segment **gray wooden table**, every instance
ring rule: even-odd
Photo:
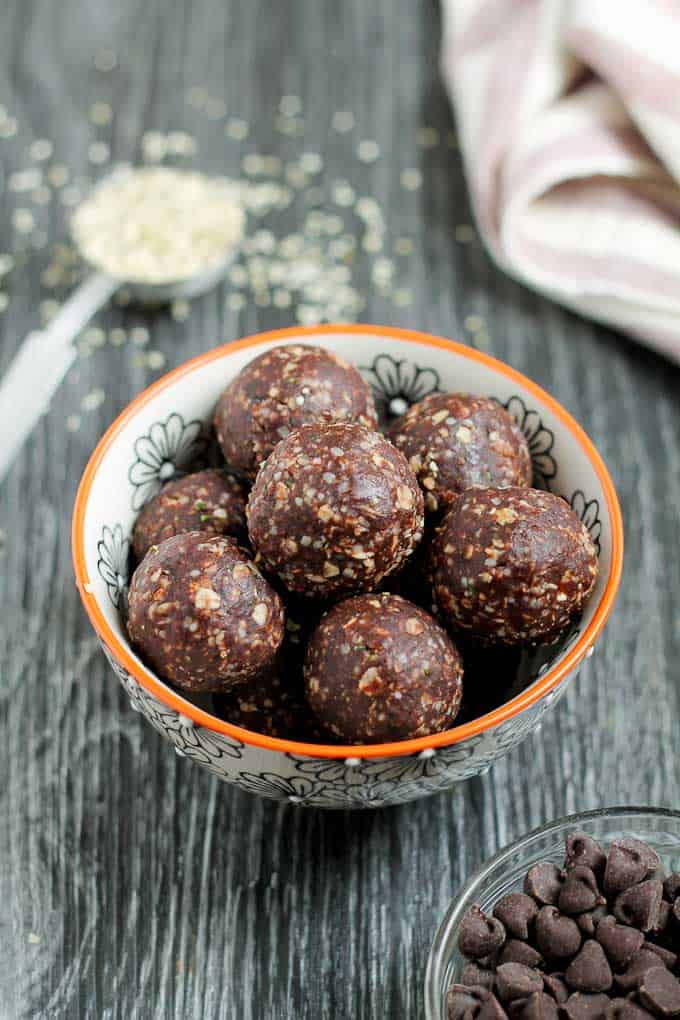
[[[40,323],[40,303],[56,297],[41,284],[52,243],[64,233],[64,211],[107,153],[91,143],[105,141],[116,158],[138,159],[144,131],[185,130],[197,139],[199,167],[237,174],[243,154],[318,152],[326,159],[322,179],[341,178],[382,206],[389,240],[408,236],[414,252],[399,261],[399,295],[380,296],[372,286],[369,259],[357,259],[353,282],[367,302],[361,317],[474,340],[550,389],[586,427],[603,453],[618,486],[626,523],[626,570],[618,605],[601,643],[544,729],[480,779],[429,800],[376,813],[326,814],[273,805],[223,785],[182,759],[130,709],[98,649],[78,599],[70,565],[69,518],[78,478],[99,435],[130,398],[159,373],[133,343],[106,344],[81,357],[0,493],[0,1018],[294,1018],[301,1020],[419,1017],[424,965],[433,932],[451,895],[481,859],[526,830],[560,814],[610,803],[680,805],[680,628],[680,371],[610,332],[558,309],[499,275],[480,246],[456,228],[471,221],[448,105],[437,78],[438,14],[435,3],[406,0],[116,0],[5,0],[0,18],[0,252],[14,253],[17,265],[0,283],[10,302],[0,314],[0,372],[27,331]],[[113,307],[97,320],[106,331],[144,326],[169,367],[223,339],[294,322],[294,310],[255,306],[229,310],[227,286],[193,305],[187,320]],[[304,119],[295,138],[275,127],[280,96],[300,96]],[[16,191],[18,170],[66,166],[51,173],[54,194]],[[331,128],[335,111],[353,111],[356,125],[345,134]],[[360,139],[377,141],[379,158],[365,163],[356,154]],[[403,188],[402,170],[421,169],[422,187]],[[225,131],[226,117],[249,122],[249,137],[237,126]],[[87,116],[95,101],[113,107],[113,120],[106,124],[106,108]],[[55,153],[42,164],[46,149],[39,140],[51,139]]]

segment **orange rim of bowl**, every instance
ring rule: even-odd
[[[569,413],[547,392],[516,370],[492,357],[449,339],[397,327],[357,324],[335,324],[306,327],[293,327],[256,334],[212,349],[184,363],[159,379],[135,398],[112,423],[97,445],[86,467],[77,492],[72,525],[72,553],[77,584],[85,609],[96,632],[120,664],[149,692],[166,705],[198,725],[252,746],[300,756],[334,759],[402,756],[459,743],[504,723],[538,702],[561,682],[581,661],[593,646],[612,609],[621,577],[623,557],[623,528],[620,508],[614,486],[607,470],[593,443]],[[379,336],[446,350],[486,366],[519,384],[552,412],[572,435],[586,454],[602,486],[611,523],[611,562],[605,588],[590,624],[561,662],[517,696],[493,711],[452,729],[432,735],[390,743],[365,745],[323,745],[278,738],[246,730],[220,719],[197,707],[167,686],[135,659],[109,625],[92,592],[86,565],[84,542],[85,513],[93,480],[103,458],[122,429],[146,404],[174,382],[198,368],[233,352],[270,341],[336,334]]]

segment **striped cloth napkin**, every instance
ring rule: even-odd
[[[617,327],[680,362],[680,0],[442,0],[444,24],[441,68],[457,114],[460,142],[478,227],[494,259],[510,274],[579,313]]]

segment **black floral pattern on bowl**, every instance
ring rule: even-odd
[[[600,510],[600,506],[599,501],[595,498],[588,500],[582,490],[576,490],[571,497],[570,504],[574,512],[584,524],[588,530],[590,534],[598,554],[599,555],[601,551],[600,539],[602,530],[602,524],[599,516]]]
[[[109,597],[114,607],[122,610],[126,592],[129,574],[129,567],[130,545],[128,538],[124,536],[122,526],[117,524],[112,528],[105,525],[102,530],[101,537],[97,544],[97,570],[106,585]]]
[[[385,353],[380,353],[370,366],[358,366],[370,385],[379,408],[388,419],[397,417],[405,413],[408,408],[430,394],[441,392],[439,372],[431,368],[422,368],[405,359],[396,359]]]
[[[148,500],[158,493],[164,483],[186,472],[208,449],[209,439],[200,420],[185,421],[179,413],[173,412],[164,421],[154,423],[146,434],[138,438],[134,444],[135,460],[128,472],[129,481],[133,487],[132,500],[132,510],[139,511]]]
[[[521,429],[528,443],[532,461],[534,485],[539,488],[550,490],[550,484],[557,474],[557,467],[553,454],[555,437],[553,431],[546,427],[537,411],[528,409],[522,398],[517,395],[513,395],[502,405],[517,423]]]
[[[238,777],[238,784],[248,791],[271,799],[286,800],[290,803],[307,803],[317,792],[317,784],[305,777],[285,777],[272,773],[255,773],[241,772]]]

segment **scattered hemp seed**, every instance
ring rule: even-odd
[[[336,111],[333,115],[331,122],[332,129],[339,133],[345,133],[351,131],[355,124],[355,119],[354,114],[350,111]]]
[[[36,139],[30,144],[28,152],[31,159],[37,162],[43,162],[47,160],[52,156],[53,150],[53,143],[47,139]]]
[[[295,95],[283,95],[279,103],[279,109],[282,114],[287,117],[294,117],[298,115],[302,112],[302,103],[300,98]]]
[[[13,117],[6,117],[0,121],[0,137],[5,138],[9,138],[13,137],[17,134],[18,126],[16,119]]]
[[[183,299],[178,299],[171,304],[171,315],[174,320],[179,321],[184,321],[189,318],[190,310],[190,306],[189,302]]]
[[[153,370],[157,370],[164,367],[166,360],[164,353],[158,350],[152,350],[147,353],[146,360],[147,367]]]
[[[112,71],[117,67],[117,55],[113,50],[107,49],[101,49],[94,55],[94,66],[96,70],[105,73]]]
[[[24,208],[16,208],[12,215],[12,222],[14,229],[19,233],[24,234],[28,234],[35,228],[35,221],[34,216],[30,209]]]
[[[416,168],[407,168],[401,172],[401,182],[402,186],[405,190],[414,191],[419,189],[422,184],[422,174],[420,170]]]
[[[90,162],[96,165],[103,165],[110,159],[110,148],[108,144],[102,141],[97,141],[90,144],[88,150],[88,157]]]
[[[464,321],[464,325],[467,330],[472,332],[476,332],[487,327],[484,318],[478,315],[470,314],[465,317]]]
[[[428,149],[436,147],[439,141],[439,134],[436,128],[429,126],[424,126],[419,129],[417,136],[418,144],[422,147]]]
[[[74,433],[78,431],[81,425],[82,420],[80,415],[76,414],[69,414],[66,419],[66,425],[67,431]]]
[[[102,388],[98,387],[88,393],[81,401],[81,408],[85,411],[93,411],[100,407],[105,402],[105,392]]]
[[[400,237],[395,240],[394,245],[394,251],[396,255],[405,256],[411,254],[414,249],[413,241],[407,237]]]
[[[126,343],[127,335],[124,329],[117,327],[110,330],[109,337],[109,341],[112,346],[117,347],[123,346]]]
[[[150,339],[150,334],[148,329],[143,326],[132,327],[130,331],[130,338],[133,344],[138,347],[143,347],[147,345]]]
[[[461,243],[468,243],[474,241],[476,236],[474,228],[469,224],[460,224],[455,229],[454,236],[457,241]]]
[[[367,139],[359,142],[357,149],[357,156],[359,160],[365,163],[371,163],[376,161],[380,155],[380,149],[378,145],[374,140]]]
[[[249,131],[249,126],[247,122],[240,118],[231,117],[226,121],[225,132],[231,139],[239,141],[247,138]]]
[[[40,303],[39,309],[41,321],[43,324],[47,324],[54,317],[61,307],[58,301],[52,300],[45,300]]]
[[[108,124],[112,121],[113,113],[112,108],[108,103],[102,102],[95,102],[91,104],[89,111],[89,118],[91,123],[98,126],[103,126]]]
[[[54,164],[47,170],[47,178],[49,183],[55,188],[61,188],[66,184],[70,176],[69,170],[64,164]]]

